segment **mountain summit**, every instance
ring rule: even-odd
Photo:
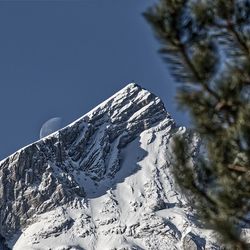
[[[62,129],[22,149],[0,162],[0,202],[1,210],[0,241],[15,250],[42,249],[71,250],[75,249],[98,250],[155,249],[159,250],[174,249],[219,249],[214,243],[210,232],[200,229],[194,218],[191,208],[186,205],[186,200],[179,192],[175,185],[171,172],[173,157],[171,145],[172,137],[177,133],[186,133],[184,127],[178,127],[165,109],[161,100],[153,94],[133,83],[128,85],[104,102],[76,121]],[[190,146],[195,149],[195,138]]]

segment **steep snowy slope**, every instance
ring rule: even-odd
[[[130,84],[88,113],[70,125],[53,134],[18,151],[6,159],[0,162],[0,217],[1,221],[0,230],[1,237],[15,250],[28,249],[85,249],[89,250],[134,249],[220,249],[214,243],[213,236],[211,232],[199,228],[194,219],[191,208],[186,205],[185,198],[177,191],[171,172],[171,164],[173,160],[171,146],[171,138],[177,133],[185,133],[185,128],[176,126],[159,98],[135,84]],[[195,149],[196,140],[189,145]]]

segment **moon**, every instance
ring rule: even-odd
[[[60,117],[55,117],[53,118],[52,118],[45,122],[42,126],[40,130],[40,139],[49,135],[60,129],[62,126],[62,118]]]

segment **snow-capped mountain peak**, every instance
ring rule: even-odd
[[[127,86],[86,114],[66,127],[22,149],[0,162],[0,197],[1,215],[0,240],[17,250],[26,249],[85,249],[89,250],[134,249],[206,249],[217,249],[211,237],[211,232],[200,229],[192,219],[192,209],[187,206],[185,199],[177,190],[171,173],[173,159],[171,145],[172,137],[177,133],[185,133],[185,128],[177,127],[158,97],[137,85],[133,83]]]

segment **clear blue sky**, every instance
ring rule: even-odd
[[[187,124],[186,116],[177,111],[174,99],[176,86],[157,52],[159,46],[153,35],[149,26],[140,14],[155,1],[129,0],[99,0],[37,1],[6,1],[0,0],[0,88],[1,92],[0,105],[0,160],[18,149],[38,139],[40,128],[45,121],[53,117],[62,117],[65,125],[75,120],[130,82],[134,82],[151,91],[162,98],[167,109],[179,124]]]

